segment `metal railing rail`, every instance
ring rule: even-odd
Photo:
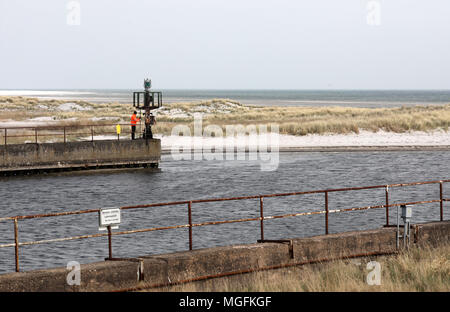
[[[264,221],[292,217],[325,214],[325,234],[329,234],[329,214],[334,213],[367,210],[374,209],[385,208],[386,226],[390,226],[389,221],[389,208],[404,205],[414,205],[434,203],[439,203],[440,221],[444,221],[444,202],[450,201],[450,198],[443,198],[443,185],[450,182],[449,180],[417,182],[394,184],[370,186],[330,189],[297,192],[269,194],[237,197],[202,199],[148,204],[120,207],[121,210],[142,209],[156,207],[182,205],[187,205],[188,219],[188,223],[186,224],[113,232],[108,226],[108,233],[101,233],[35,241],[19,242],[19,230],[18,226],[19,220],[33,219],[94,213],[98,213],[101,209],[95,209],[65,212],[31,215],[25,215],[0,218],[0,222],[5,221],[13,221],[14,225],[14,243],[0,245],[0,248],[15,247],[15,258],[16,272],[20,272],[19,261],[19,247],[40,244],[109,236],[109,259],[112,259],[111,242],[111,237],[113,236],[183,228],[188,228],[189,232],[189,250],[193,249],[192,227],[196,227],[243,222],[259,221],[260,233],[260,240],[264,242]],[[259,216],[257,217],[205,222],[199,223],[193,223],[192,216],[192,205],[199,203],[206,203],[228,201],[249,200],[252,199],[259,199]],[[293,196],[307,195],[308,194],[324,194],[324,210],[316,211],[294,213],[279,215],[264,216],[264,198],[271,198]],[[328,198],[330,193],[375,189],[384,189],[385,189],[386,204],[342,209],[329,209]],[[411,202],[393,203],[389,203],[389,189],[397,187],[424,185],[428,184],[439,184],[439,199],[435,199]]]
[[[33,142],[27,142],[36,144],[41,143],[38,138],[43,137],[61,138],[65,144],[70,136],[85,137],[90,137],[90,140],[86,140],[76,139],[71,141],[94,141],[96,135],[114,135],[119,141],[121,136],[127,135],[131,134],[131,123],[106,123],[104,124],[92,124],[70,125],[58,125],[36,126],[10,127],[0,127],[0,145],[6,146],[9,144],[20,144],[25,143],[25,141],[20,143],[9,143],[7,138],[32,138]],[[119,124],[121,128],[120,133],[117,133],[116,127]],[[87,128],[88,132],[78,132],[73,130],[86,130]],[[137,131],[135,135],[139,136],[139,131]],[[105,129],[109,127],[115,127],[112,129]]]

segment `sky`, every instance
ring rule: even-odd
[[[153,88],[168,89],[450,89],[450,0],[308,0],[131,0],[123,1],[101,0],[0,0],[0,89],[117,89],[140,88],[145,77],[152,78]]]

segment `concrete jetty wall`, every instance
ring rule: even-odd
[[[10,172],[24,170],[54,169],[63,168],[69,169],[79,167],[95,167],[119,165],[134,164],[156,164],[159,162],[161,153],[161,143],[159,139],[152,139],[150,140],[101,140],[89,142],[45,143],[34,143],[24,144],[4,145],[0,146],[0,172]]]
[[[44,291],[51,292],[76,291],[99,291],[130,290],[142,288],[149,286],[162,285],[249,272],[256,270],[271,269],[335,259],[387,254],[396,252],[396,228],[389,227],[372,230],[349,232],[319,236],[308,238],[297,238],[276,242],[268,242],[201,249],[190,251],[158,255],[145,256],[133,259],[124,259],[117,261],[106,261],[81,265],[80,276],[81,285],[68,285],[67,280],[68,276],[71,271],[66,268],[58,268],[0,275],[0,292]],[[450,235],[450,221],[437,222],[412,225],[412,231],[411,244],[426,244],[438,246],[449,241]]]

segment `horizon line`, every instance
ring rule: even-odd
[[[388,88],[390,89],[376,88],[371,89],[363,88],[354,88],[356,89],[344,88],[327,89],[321,88],[306,88],[302,89],[288,88],[160,88],[160,90],[187,91],[450,91],[450,89],[435,88],[415,89],[409,88],[405,89],[399,88]],[[140,88],[22,88],[18,89],[14,88],[9,88],[1,89],[0,87],[0,91],[65,91],[88,90],[121,90],[125,91],[138,89]],[[157,88],[151,88],[155,90],[159,88]]]

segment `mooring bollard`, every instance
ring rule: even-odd
[[[116,126],[116,130],[118,142],[120,139],[121,128],[120,124],[118,124]]]

